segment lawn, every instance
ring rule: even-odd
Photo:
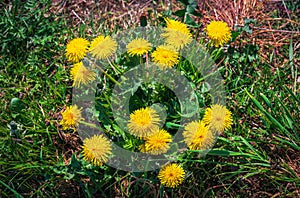
[[[300,19],[300,2],[292,0],[272,1],[245,0],[225,1],[218,0],[204,1],[183,0],[163,1],[50,1],[16,0],[0,2],[0,39],[2,44],[0,58],[0,197],[274,197],[300,197],[300,66]],[[136,38],[144,38],[130,44]]]

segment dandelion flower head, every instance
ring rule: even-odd
[[[88,51],[89,41],[83,38],[76,38],[72,40],[67,44],[65,52],[67,60],[70,61],[77,63],[78,62],[83,59]]]
[[[128,42],[127,49],[128,53],[132,56],[136,55],[140,56],[148,52],[152,48],[152,44],[150,43],[146,40],[141,38],[139,38],[132,40],[129,44]]]
[[[218,21],[213,21],[208,25],[207,25],[206,29],[205,29],[212,44],[216,47],[222,46],[230,41],[231,37],[231,31],[226,22]]]
[[[62,119],[60,123],[63,127],[65,129],[67,129],[71,127],[75,128],[75,127],[79,125],[79,121],[81,121],[83,119],[81,114],[81,110],[79,109],[78,109],[77,105],[73,105],[66,108],[66,109],[62,114]]]
[[[139,148],[141,148],[141,152],[147,152],[156,155],[166,153],[170,147],[169,144],[172,140],[172,139],[171,135],[166,131],[167,130],[161,129],[154,134],[150,136],[145,137],[145,143]]]
[[[204,114],[203,121],[205,124],[209,126],[211,130],[214,130],[220,133],[231,128],[231,126],[233,123],[232,113],[224,106],[217,104],[213,104],[215,105],[211,105],[211,107],[206,109]]]
[[[128,123],[129,132],[139,137],[145,137],[153,134],[158,131],[160,119],[158,113],[154,109],[147,107],[146,108],[142,108],[134,111],[134,112],[130,114],[130,119]]]
[[[174,188],[178,186],[182,183],[184,179],[185,173],[184,169],[179,165],[175,163],[171,163],[173,164],[170,164],[163,166],[158,175],[158,177],[160,180],[161,184],[171,188]]]
[[[93,165],[100,166],[104,163],[107,162],[109,155],[112,154],[112,150],[110,142],[106,137],[101,134],[102,135],[94,135],[94,136],[90,138],[86,138],[83,143],[83,152],[84,160],[91,162]]]
[[[96,74],[95,72],[89,70],[84,66],[82,61],[76,64],[72,67],[70,72],[71,74],[71,78],[73,81],[73,86],[76,87],[80,87],[81,84],[83,84],[85,85],[94,80],[95,80]]]
[[[180,22],[166,18],[166,20],[165,18],[167,26],[164,30],[164,34],[163,32],[162,37],[165,37],[165,42],[170,45],[174,46],[176,49],[180,49],[184,47],[185,45],[189,44],[192,40],[192,36],[189,29],[187,28],[186,24],[184,24]]]
[[[169,45],[161,45],[156,48],[156,49],[152,54],[153,61],[158,64],[158,65],[161,69],[170,68],[172,67],[179,62],[179,54],[173,46]]]
[[[213,135],[209,129],[203,122],[199,121],[195,121],[188,123],[183,132],[184,139],[186,143],[191,150],[200,150],[207,149],[213,145],[214,139]]]
[[[192,36],[191,35],[190,30],[188,29],[186,24],[180,22],[175,20],[172,20],[167,18],[165,19],[166,23],[167,27],[166,26],[166,31],[171,30],[176,30],[184,34]]]
[[[105,36],[99,35],[101,36],[96,37],[91,43],[89,50],[89,51],[91,54],[99,59],[104,59],[114,54],[117,49],[117,42],[114,40],[109,36]]]

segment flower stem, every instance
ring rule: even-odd
[[[119,86],[120,86],[120,83],[117,81],[110,75],[106,72],[99,66],[96,64],[95,65],[103,74],[104,72],[104,76],[105,75],[112,81]]]
[[[83,125],[91,127],[95,129],[99,129],[99,127],[98,127],[94,124],[87,122],[81,120],[81,121],[78,122],[81,124],[85,124]]]
[[[113,64],[109,59],[108,57],[107,60],[109,64],[116,73],[118,73],[116,71],[117,69],[119,73],[120,71],[121,75],[123,72],[118,66],[117,64]],[[115,71],[115,69],[116,69],[116,70]]]

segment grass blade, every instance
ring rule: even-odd
[[[23,198],[23,196],[21,195],[16,191],[0,180],[0,184],[1,184],[11,191],[12,192],[13,192],[16,197],[19,198]]]

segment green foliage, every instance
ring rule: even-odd
[[[43,175],[50,174],[48,167],[56,164],[56,150],[53,146],[52,138],[57,135],[57,129],[55,123],[49,120],[54,120],[53,115],[55,111],[63,105],[67,91],[67,85],[68,79],[65,78],[66,72],[62,64],[63,59],[61,53],[63,50],[62,45],[64,44],[65,34],[69,31],[64,25],[64,21],[55,21],[54,15],[49,15],[48,11],[51,1],[12,1],[10,5],[1,3],[3,7],[0,12],[0,38],[2,43],[0,65],[1,102],[0,111],[1,123],[0,130],[1,144],[1,169],[0,173],[1,189],[1,197],[11,196],[13,193],[18,197],[29,192],[34,192],[32,196],[36,195],[43,196],[43,188],[49,183]],[[54,193],[54,190],[50,190],[49,193]]]
[[[184,9],[180,10],[178,10],[173,14],[175,15],[183,18],[183,22],[192,27],[199,28],[201,24],[197,24],[191,16],[196,16],[200,17],[202,16],[201,13],[200,13],[196,11],[197,5],[197,1],[193,0],[177,0],[180,2],[184,5]]]
[[[250,44],[243,46],[231,46],[215,49],[205,45],[204,37],[198,38],[211,54],[211,58],[219,65],[218,70],[222,75],[226,88],[228,106],[234,115],[234,127],[219,137],[213,149],[207,152],[206,156],[199,157],[204,151],[189,150],[176,157],[186,171],[185,182],[178,189],[170,189],[158,184],[158,170],[150,172],[134,173],[123,172],[107,166],[97,167],[85,161],[78,152],[64,153],[70,142],[62,142],[58,120],[60,111],[69,99],[66,95],[71,95],[71,85],[68,68],[63,56],[66,40],[76,37],[64,19],[49,13],[50,1],[25,1],[17,0],[7,4],[2,2],[0,13],[0,39],[2,43],[0,58],[0,124],[0,158],[0,197],[61,197],[63,193],[76,192],[67,196],[104,197],[186,197],[201,196],[206,197],[249,196],[247,189],[252,189],[255,184],[259,185],[257,191],[275,195],[296,197],[300,186],[299,173],[295,167],[300,166],[296,156],[300,149],[300,128],[299,124],[300,114],[300,101],[298,76],[299,70],[296,64],[299,59],[292,40],[289,45],[283,47],[283,53],[288,60],[284,67],[275,68],[260,60],[258,44]],[[189,116],[180,114],[180,104],[175,94],[167,87],[160,84],[136,82],[128,91],[132,93],[130,112],[142,107],[154,105],[158,103],[163,104],[167,113],[164,125],[172,134],[182,127],[179,122],[181,116]],[[96,114],[101,126],[112,141],[125,149],[136,151],[143,141],[127,134],[114,120],[111,108],[111,91],[115,85],[111,78],[101,76],[96,95]],[[199,106],[203,107],[211,103],[211,96],[208,85],[203,83],[208,76],[203,76],[193,69],[188,61],[181,59],[178,69],[185,73],[187,78],[196,84],[192,86],[197,92]],[[197,1],[179,0],[184,8],[171,14],[171,8],[165,16],[176,16],[194,30],[200,26],[192,18],[202,16],[197,11]],[[131,58],[125,53],[111,63],[116,70],[110,68],[105,71],[117,80],[133,65],[139,64],[141,60],[137,57]],[[245,19],[245,25],[233,32],[233,42],[241,35],[252,34],[252,27],[257,22],[252,19]],[[79,35],[85,35],[88,27],[83,25],[74,31]],[[297,5],[287,1],[282,2],[292,11],[297,9]],[[93,34],[98,34],[97,29],[105,32],[109,30],[92,27]],[[68,155],[70,161],[66,163],[64,157]],[[203,109],[200,109],[199,115],[203,116]],[[274,56],[270,53],[270,62]]]

